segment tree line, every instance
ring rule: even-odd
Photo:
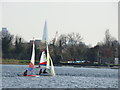
[[[107,63],[112,64],[114,63],[114,59],[118,57],[119,59],[120,57],[120,53],[118,53],[120,50],[120,45],[118,41],[109,33],[109,30],[106,30],[105,32],[105,36],[103,42],[98,42],[98,44],[93,47],[90,46],[83,43],[83,39],[79,33],[74,33],[62,34],[58,37],[57,41],[55,41],[55,37],[52,41],[49,42],[49,46],[51,57],[53,58],[53,62],[57,64],[61,63],[59,62],[76,61],[81,61],[83,60],[88,63],[92,63],[97,62],[101,64],[105,64]],[[5,59],[9,59],[26,60],[30,60],[32,51],[32,43],[28,42],[25,41],[22,37],[13,35],[9,32],[5,32],[1,31],[2,37],[2,58]],[[38,46],[36,43],[35,52],[35,59],[39,61],[42,49],[45,49],[45,45],[42,41]]]

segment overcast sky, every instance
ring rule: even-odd
[[[10,33],[11,32],[13,34],[18,35],[22,37],[27,41],[28,41],[34,37],[36,38],[34,39],[41,39],[43,31],[45,20],[47,20],[48,28],[48,32],[49,42],[55,36],[55,32],[58,31],[59,35],[61,34],[65,34],[73,32],[78,33],[83,37],[83,42],[84,42],[88,45],[96,45],[98,41],[99,42],[104,40],[104,34],[106,29],[109,29],[112,36],[114,36],[117,40],[118,38],[118,7],[117,2],[65,2],[39,2],[20,2],[10,2],[8,3],[6,2],[2,4],[2,25],[3,27],[7,27]]]

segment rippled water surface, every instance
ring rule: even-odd
[[[49,76],[31,77],[20,77],[16,75],[18,74],[22,74],[28,67],[28,65],[2,65],[2,87],[5,88],[118,88],[118,69],[114,69],[96,68],[89,68],[71,67],[67,67],[63,66],[61,67],[55,66],[55,68],[56,76]],[[34,72],[30,73],[29,71],[29,74],[38,74],[39,69],[34,69]]]

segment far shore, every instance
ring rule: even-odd
[[[87,66],[88,65],[84,66],[86,65],[68,65],[58,64],[54,64],[54,66],[67,67],[73,67],[86,68],[102,68],[115,69],[120,69],[120,65],[114,66],[110,67],[112,66],[95,66],[91,65]],[[29,65],[29,63],[21,63],[23,64],[19,63],[9,63],[5,62],[7,63],[0,63],[2,65],[8,65],[6,64],[11,65]],[[35,65],[37,65],[36,63]]]
[[[118,68],[116,69],[120,68],[120,64],[117,65],[113,64],[105,65],[107,64],[97,64],[83,63],[57,63],[59,64],[54,63],[54,66],[67,66],[78,67],[82,67],[95,68]],[[31,60],[22,60],[8,59],[2,59],[2,63],[1,61],[0,64],[9,64],[22,65],[29,65],[30,61]],[[39,63],[39,60],[34,60],[36,61],[35,64],[36,65],[40,64]]]

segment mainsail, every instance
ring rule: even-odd
[[[30,62],[28,70],[31,71],[32,71],[34,67],[35,57],[35,50],[34,39],[33,40],[33,46],[32,51],[31,62]]]

